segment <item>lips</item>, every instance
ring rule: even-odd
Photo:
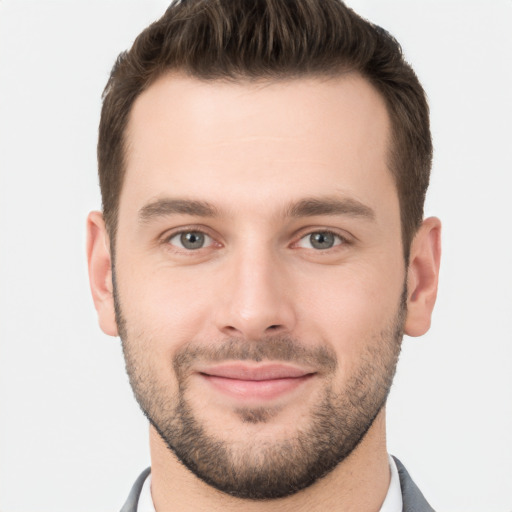
[[[219,365],[203,368],[198,372],[214,389],[235,398],[249,400],[271,400],[297,389],[315,375],[313,371],[285,364],[266,364],[257,366],[237,363]]]

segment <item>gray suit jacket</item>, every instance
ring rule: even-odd
[[[398,459],[394,457],[398,469],[402,493],[403,505],[402,512],[435,512],[428,503],[421,492],[415,484],[402,464]],[[150,472],[150,468],[146,468],[140,475],[133,486],[126,502],[120,512],[136,512],[138,500],[145,480]]]

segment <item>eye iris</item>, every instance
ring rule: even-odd
[[[319,233],[314,233],[310,235],[310,242],[312,246],[317,249],[328,249],[334,246],[335,239],[333,234],[324,232],[317,232]]]
[[[197,232],[189,232],[185,233],[182,233],[180,237],[180,241],[183,246],[188,249],[197,249],[201,248],[204,244],[205,238],[204,234]]]

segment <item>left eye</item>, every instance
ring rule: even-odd
[[[341,244],[344,240],[340,236],[328,231],[320,231],[316,232],[310,233],[299,240],[298,246],[304,248],[320,250],[325,250]]]
[[[168,243],[183,249],[190,250],[196,250],[211,245],[212,241],[212,238],[204,233],[199,231],[186,231],[184,232],[178,233],[173,236],[169,238]]]

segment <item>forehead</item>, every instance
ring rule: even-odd
[[[127,144],[126,171],[120,204],[135,204],[162,196],[184,196],[222,203],[230,201],[232,208],[247,207],[258,199],[269,201],[274,195],[290,202],[297,196],[340,193],[362,200],[378,202],[378,189],[392,191],[396,195],[387,160],[390,126],[388,113],[383,99],[367,81],[355,73],[328,79],[310,78],[275,81],[246,82],[204,81],[176,74],[167,74],[160,78],[136,99],[131,112],[126,135]]]

